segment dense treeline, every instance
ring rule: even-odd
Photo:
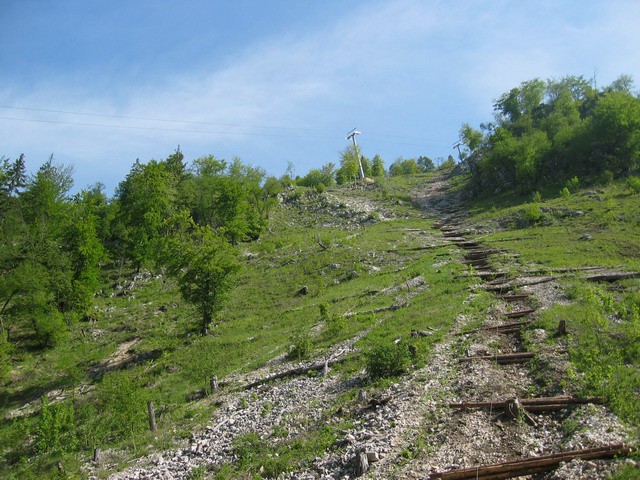
[[[426,156],[421,156],[416,159],[398,157],[386,171],[382,157],[377,154],[371,159],[360,154],[354,146],[349,146],[340,153],[340,165],[339,169],[332,161],[317,169],[311,169],[305,177],[295,179],[297,185],[321,190],[325,188],[336,184],[340,185],[358,180],[363,177],[368,178],[378,178],[386,175],[393,176],[407,175],[432,172],[436,170],[436,165],[432,159]],[[446,159],[437,159],[438,168],[447,168],[455,165],[455,161],[451,155]]]
[[[584,77],[568,76],[558,80],[530,80],[502,95],[494,104],[495,117],[493,122],[482,125],[479,131],[464,123],[460,131],[460,138],[465,146],[476,192],[517,187],[524,193],[535,191],[541,184],[558,183],[577,176],[588,181],[605,181],[637,171],[640,166],[640,99],[632,93],[633,80],[624,74],[609,86],[597,91]]]
[[[95,294],[99,291],[101,267],[109,262],[121,266],[127,264],[139,269],[146,265],[154,265],[175,276],[183,296],[199,309],[204,330],[219,307],[223,296],[230,286],[229,279],[238,268],[234,247],[237,243],[258,238],[264,229],[271,209],[281,188],[280,181],[267,177],[263,170],[245,165],[237,158],[229,163],[211,156],[198,159],[188,169],[181,152],[177,150],[164,161],[136,162],[119,186],[113,199],[107,198],[100,183],[71,196],[73,181],[71,168],[54,164],[52,157],[33,175],[27,176],[23,155],[14,161],[2,159],[0,170],[0,351],[6,351],[13,335],[27,335],[37,347],[51,347],[63,338],[71,325],[82,318],[92,318]]]

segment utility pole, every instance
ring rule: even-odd
[[[462,161],[461,150],[460,152],[460,147],[462,143],[462,141],[457,141],[453,146],[453,148],[457,148],[459,155],[459,160]]]
[[[356,156],[357,156],[358,161],[360,178],[364,180],[364,173],[362,164],[357,143],[356,140],[356,135],[362,134],[360,133],[362,132],[356,130],[355,127],[348,135],[346,138],[348,141],[350,138],[353,142],[354,147]]]

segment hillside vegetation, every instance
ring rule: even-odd
[[[0,164],[0,440],[0,475],[4,478],[346,478],[446,478],[453,471],[552,454],[606,447],[619,459],[581,458],[535,474],[537,479],[638,478],[636,449],[640,432],[640,184],[640,106],[625,76],[598,92],[580,78],[525,82],[496,101],[496,120],[477,131],[465,124],[461,130],[464,162],[398,158],[386,172],[379,155],[370,162],[354,149],[344,150],[339,168],[331,163],[300,178],[267,176],[261,169],[208,156],[187,165],[179,149],[164,160],[135,163],[111,199],[99,183],[72,196],[72,171],[50,160],[28,177],[23,157]],[[525,407],[495,413],[514,398]],[[371,178],[356,182],[360,168]]]
[[[193,306],[180,299],[177,282],[160,273],[114,268],[104,280],[91,318],[71,325],[65,342],[51,349],[35,350],[27,335],[13,337],[2,390],[4,477],[50,476],[59,460],[66,476],[85,476],[94,447],[102,449],[102,462],[91,471],[100,477],[124,467],[128,459],[174,446],[205,426],[223,419],[229,401],[251,414],[252,404],[259,405],[258,418],[278,409],[277,401],[266,402],[267,390],[244,391],[242,386],[272,373],[336,356],[342,360],[331,367],[329,378],[341,386],[329,396],[316,399],[317,416],[282,415],[268,433],[250,428],[230,441],[231,454],[223,466],[204,468],[202,475],[230,478],[308,469],[315,458],[341,450],[339,439],[359,421],[359,391],[374,399],[411,373],[429,365],[441,342],[450,341],[452,328],[464,319],[465,329],[480,325],[498,300],[476,288],[473,267],[461,264],[462,251],[432,228],[436,212],[411,204],[411,195],[418,203],[430,189],[430,176],[396,177],[370,187],[339,187],[320,193],[311,190],[289,189],[270,220],[270,228],[257,242],[243,244],[237,285],[206,336],[199,335],[199,315]],[[640,296],[638,279],[631,278],[614,284],[589,282],[570,269],[591,266],[625,272],[640,271],[637,240],[640,227],[640,196],[632,194],[623,182],[504,209],[478,202],[471,204],[463,224],[479,233],[485,242],[504,251],[494,261],[513,276],[529,272],[555,274],[562,301],[543,310],[529,329],[553,332],[559,319],[566,319],[571,332],[569,363],[561,380],[566,391],[608,396],[609,405],[632,430],[631,438],[638,438],[638,345]],[[408,464],[428,452],[420,425],[403,433],[404,458]],[[148,432],[147,401],[153,401],[158,413],[158,432]],[[551,388],[543,373],[529,388],[542,393]],[[322,384],[321,372],[311,370],[305,381]],[[219,389],[211,392],[211,376],[218,376]],[[538,207],[540,214],[531,219],[530,206]],[[439,398],[440,415],[449,399]],[[411,336],[412,331],[428,332],[428,336]],[[461,356],[465,342],[454,348]],[[445,200],[439,207],[452,208]]]

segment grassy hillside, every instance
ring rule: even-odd
[[[410,355],[393,362],[412,371],[430,362],[435,347],[449,337],[456,318],[464,317],[469,327],[480,323],[495,299],[477,288],[473,268],[460,263],[463,252],[432,227],[439,214],[412,203],[413,192],[423,192],[432,176],[392,177],[369,187],[340,186],[322,193],[300,188],[285,192],[281,206],[273,212],[267,233],[256,242],[242,245],[242,266],[237,286],[207,337],[199,335],[197,313],[181,300],[175,285],[160,272],[135,272],[113,266],[105,275],[93,321],[74,324],[66,343],[52,350],[34,350],[27,337],[13,331],[10,368],[2,378],[0,412],[5,419],[0,428],[0,475],[4,478],[84,478],[90,473],[102,478],[129,465],[129,460],[180,445],[215,418],[231,398],[242,398],[245,406],[259,399],[243,393],[243,385],[269,374],[272,368],[288,368],[340,354],[344,357],[330,371],[347,386],[323,408],[324,416],[301,423],[298,436],[282,431],[271,440],[247,435],[235,439],[234,461],[221,468],[193,472],[193,477],[245,478],[304,468],[327,451],[334,451],[342,432],[358,419],[350,414],[362,389],[372,397],[403,377],[375,379],[376,358],[399,342]],[[561,318],[570,322],[570,366],[567,381],[576,392],[610,397],[610,408],[639,434],[640,280],[632,278],[613,283],[587,281],[590,266],[618,272],[640,272],[640,195],[632,195],[622,183],[561,197],[550,193],[534,203],[505,196],[466,204],[464,226],[475,229],[484,242],[504,252],[494,260],[496,268],[515,274],[534,272],[555,275],[568,300],[543,311],[532,328],[553,330]],[[147,421],[147,401],[154,402],[159,430],[150,433]],[[92,467],[89,462],[96,447],[102,449],[100,464]],[[419,441],[407,453],[407,462],[421,454]],[[264,454],[276,451],[278,458],[266,466]],[[210,381],[215,374],[220,384],[212,393]],[[329,418],[342,407],[345,412],[335,422]],[[429,332],[429,336],[411,336],[412,330]],[[261,403],[264,416],[275,406]]]

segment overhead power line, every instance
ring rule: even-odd
[[[152,117],[143,117],[108,114],[59,110],[36,108],[0,105],[1,108],[24,111],[73,115],[131,120],[151,121],[160,122],[216,126],[246,128],[268,129],[279,130],[317,131],[318,129],[291,127],[266,126],[262,125],[247,125],[227,123],[217,123],[200,121],[186,120],[180,120]]]
[[[275,133],[234,132],[182,129],[125,125],[101,124],[94,123],[76,122],[36,119],[30,119],[10,117],[0,117],[0,120],[5,120],[42,123],[82,126],[110,128],[154,131],[194,133],[228,135],[249,136],[282,137],[313,138],[311,139],[333,139],[338,138],[331,136],[298,135],[283,133],[279,134]]]
[[[154,122],[235,128],[242,129],[256,129],[271,130],[267,132],[226,131],[199,129],[162,127],[131,125],[120,125],[108,123],[78,122],[73,121],[38,118],[0,117],[1,120],[90,127],[111,128],[126,130],[153,131],[239,136],[304,138],[313,139],[337,139],[343,136],[339,133],[327,130],[297,127],[256,125],[248,125],[229,123],[222,123],[188,120],[180,120],[164,118],[120,115],[102,113],[84,112],[4,105],[0,105],[0,108],[18,111],[46,113],[65,115],[73,115],[97,118]],[[425,143],[425,138],[396,135],[377,132],[371,132],[369,136],[378,137],[377,142],[419,147],[432,147],[433,143]],[[404,140],[414,140],[418,142],[408,142]]]

